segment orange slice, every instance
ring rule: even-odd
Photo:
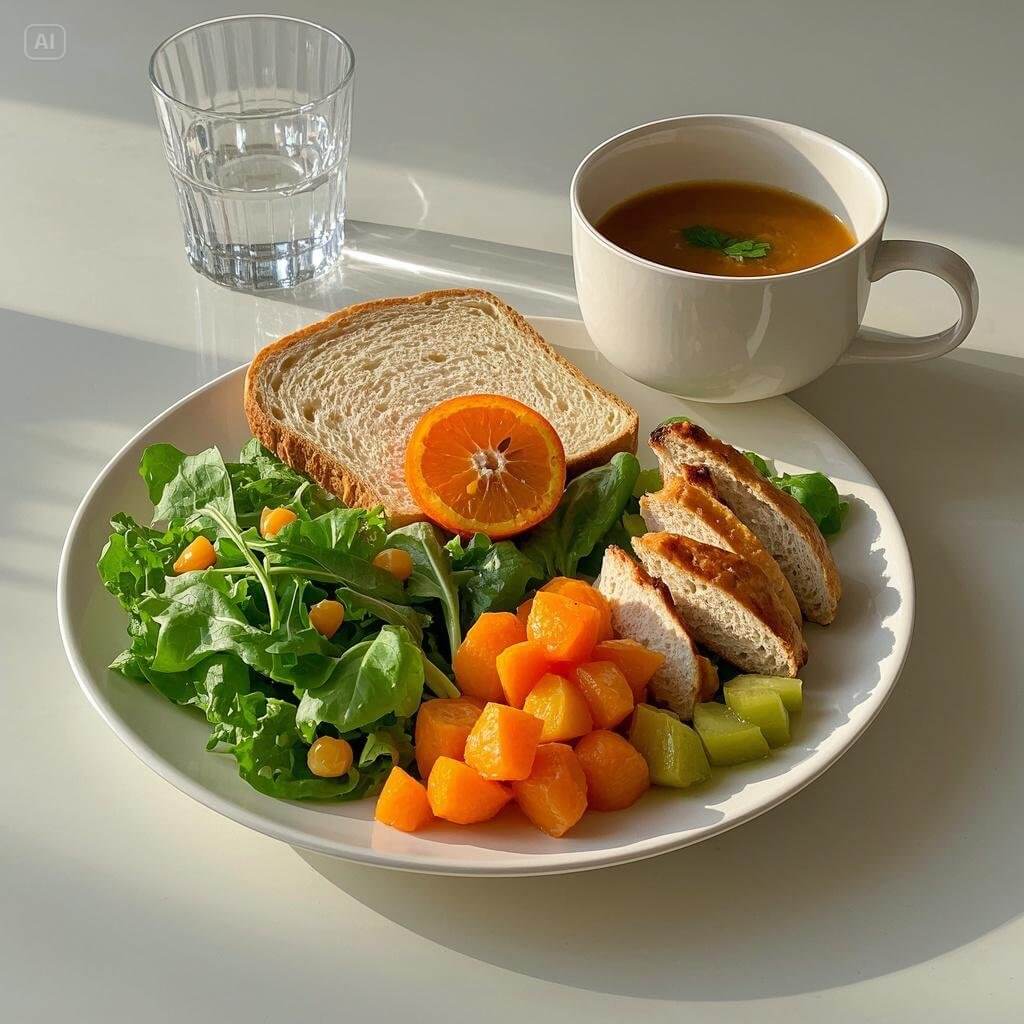
[[[563,492],[566,472],[564,450],[556,431],[544,417],[524,404],[506,397],[486,394],[449,399],[428,411],[414,428],[405,454],[405,477],[412,496],[427,517],[447,530],[466,535],[481,531],[493,539],[509,537],[529,529],[552,513]]]

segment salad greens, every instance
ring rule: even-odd
[[[519,539],[494,542],[484,535],[447,537],[429,523],[416,523],[390,530],[382,509],[348,508],[252,440],[244,446],[237,462],[226,462],[216,448],[189,455],[166,443],[146,448],[138,467],[154,509],[152,526],[119,512],[97,565],[102,582],[127,613],[129,645],[110,666],[133,682],[149,685],[167,699],[204,715],[211,729],[208,749],[234,755],[240,776],[263,794],[290,799],[354,799],[378,791],[393,764],[411,764],[413,721],[426,690],[438,696],[457,697],[449,666],[465,632],[483,612],[514,610],[530,591],[554,576],[597,576],[605,548],[614,543],[631,552],[630,538],[644,532],[638,498],[662,485],[658,469],[641,469],[636,457],[625,452],[571,480],[552,516]],[[820,473],[775,475],[774,466],[753,453],[745,453],[759,471],[802,503],[827,534],[839,530],[846,508],[830,481]],[[306,765],[309,746],[319,736],[342,737],[354,746],[354,766],[341,778],[316,778]],[[214,544],[218,560],[212,568],[175,575],[173,565],[184,548],[202,534]],[[330,597],[346,609],[342,627],[328,640],[310,624],[309,608]],[[373,562],[385,548],[399,548],[410,555],[414,570],[404,585]],[[258,530],[263,508],[288,507],[298,517],[267,539]]]

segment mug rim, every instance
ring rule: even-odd
[[[148,77],[152,90],[169,103],[179,108],[203,115],[211,119],[242,120],[286,116],[305,112],[319,106],[340,93],[350,84],[354,75],[356,62],[354,50],[346,38],[334,30],[322,24],[306,19],[279,14],[249,14],[243,13],[213,18],[187,26],[169,35],[156,46],[150,57],[148,65]],[[338,82],[321,97],[268,114],[264,112],[226,112],[196,106],[174,96],[158,82],[155,69],[158,56],[174,41],[187,34],[213,25],[231,22],[257,20],[287,22],[315,29],[332,37],[339,43],[348,60],[347,71]]]
[[[609,138],[590,151],[577,166],[570,183],[570,205],[573,218],[586,229],[593,239],[607,249],[635,264],[684,280],[763,284],[768,281],[783,280],[814,274],[858,253],[878,236],[885,224],[889,210],[889,195],[881,175],[865,157],[843,143],[827,135],[794,123],[751,115],[703,113],[674,116],[644,123],[625,130]],[[881,212],[869,231],[852,246],[826,261],[801,269],[779,274],[732,276],[699,273],[667,266],[637,255],[616,244],[603,235],[582,211],[579,202],[580,182],[595,160],[630,138],[663,127],[700,121],[746,123],[764,127],[769,126],[803,133],[837,149],[855,162],[875,184],[881,196]]]

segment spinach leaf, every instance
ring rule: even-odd
[[[369,725],[390,713],[400,718],[409,717],[417,710],[422,697],[424,670],[421,651],[402,627],[384,626],[375,639],[350,648],[338,661],[333,674],[322,686],[305,691],[299,704],[296,722],[306,742],[312,742],[319,724],[326,723],[343,733]]]
[[[631,498],[640,470],[636,457],[628,453],[618,453],[606,464],[581,474],[568,485],[556,510],[551,517],[531,532],[520,548],[523,554],[543,570],[544,578],[561,575],[571,577],[576,575],[580,562],[594,551],[612,526],[618,522]]]
[[[418,522],[394,530],[387,537],[386,546],[402,549],[409,554],[413,563],[413,571],[406,583],[406,592],[412,597],[436,599],[440,601],[447,630],[451,656],[458,649],[462,639],[457,581],[453,575],[450,554],[442,544],[436,529],[430,523]]]
[[[849,507],[847,502],[842,501],[833,483],[823,474],[818,472],[801,474],[784,474],[772,478],[772,482],[778,487],[792,496],[805,508],[826,536],[839,532]]]
[[[663,486],[663,483],[659,467],[645,468],[640,471],[635,482],[633,492],[633,498],[638,499],[648,493],[660,490]]]
[[[543,570],[510,541],[491,542],[486,535],[478,533],[466,544],[459,536],[445,544],[457,577],[462,579],[460,592],[464,627],[468,627],[483,612],[512,611],[523,599],[531,581],[541,579]]]
[[[759,472],[778,488],[788,493],[802,505],[818,526],[824,536],[828,536],[840,532],[849,507],[847,502],[842,501],[835,486],[830,479],[820,472],[775,475],[774,464],[753,452],[742,452]]]

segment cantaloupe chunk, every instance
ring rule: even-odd
[[[524,780],[530,773],[543,726],[541,720],[526,712],[503,704],[489,703],[484,709],[470,733],[465,746],[465,762],[484,778],[499,781]]]
[[[429,824],[433,817],[426,789],[420,782],[414,779],[400,767],[396,765],[392,769],[378,798],[375,809],[375,820],[405,832],[414,832]]]
[[[596,729],[610,729],[622,722],[632,711],[634,706],[634,695],[625,677],[614,663],[607,661],[592,661],[580,665],[575,671],[574,680],[586,699]]]
[[[564,677],[548,673],[542,677],[526,699],[523,710],[540,719],[544,723],[540,739],[542,743],[572,740],[587,733],[594,727],[589,707],[582,693],[574,684]]]
[[[555,577],[543,586],[541,590],[557,593],[576,601],[594,607],[599,613],[601,617],[598,637],[598,641],[613,638],[611,608],[605,597],[592,586],[581,580],[565,577]]]
[[[466,741],[484,706],[474,698],[464,698],[454,699],[434,699],[423,702],[417,714],[414,737],[416,762],[421,779],[427,779],[434,764],[439,757],[446,756],[459,760],[463,760]]]
[[[607,811],[624,809],[634,803],[650,786],[648,765],[639,752],[619,734],[604,730],[595,730],[581,739],[574,749],[587,780],[588,792],[588,805],[596,810]]]
[[[644,688],[654,674],[665,662],[665,656],[649,649],[631,639],[613,639],[604,641],[596,645],[592,656],[594,660],[612,661],[620,670],[634,693],[636,702],[641,702]]]
[[[579,663],[588,659],[597,641],[601,623],[600,613],[592,606],[550,591],[539,591],[534,597],[528,621],[527,636],[543,643],[553,661]]]
[[[546,743],[537,748],[532,770],[528,778],[510,784],[516,802],[530,820],[540,829],[555,837],[561,837],[581,819],[587,807],[587,784],[585,775],[572,748],[562,743]]]
[[[484,779],[472,768],[460,761],[442,755],[435,763],[427,783],[427,794],[433,815],[458,824],[473,824],[492,819],[511,798],[511,791],[500,783]]]
[[[496,662],[498,674],[505,699],[510,706],[522,708],[526,698],[542,676],[551,670],[551,661],[543,644],[535,640],[528,640],[509,646],[498,655]]]
[[[497,656],[507,647],[526,640],[526,631],[516,615],[506,612],[482,614],[467,632],[453,659],[453,669],[456,681],[462,693],[490,701],[502,702],[504,698],[496,666]]]
[[[522,602],[517,608],[515,613],[523,625],[526,630],[531,607],[532,609],[533,599],[531,598]]]

